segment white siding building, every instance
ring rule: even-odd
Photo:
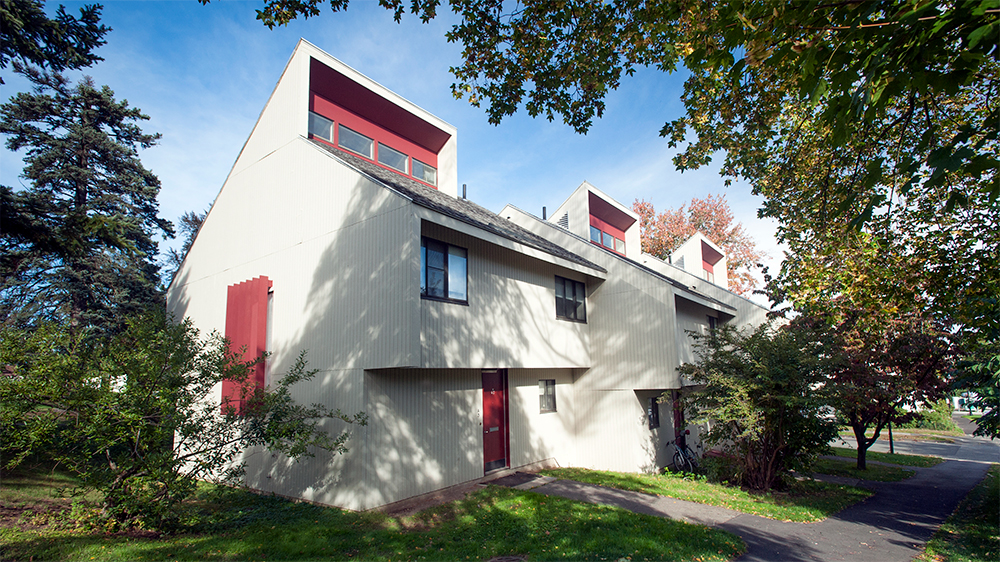
[[[353,427],[347,455],[319,455],[296,464],[264,450],[246,451],[248,487],[351,509],[369,509],[479,478],[492,471],[541,463],[641,472],[663,466],[679,419],[655,397],[685,388],[676,367],[693,358],[687,330],[703,331],[716,322],[759,323],[767,310],[725,290],[725,256],[709,241],[696,240],[720,255],[691,253],[714,261],[714,283],[702,271],[681,268],[640,253],[637,215],[590,185],[583,183],[547,221],[509,206],[497,215],[459,196],[455,129],[302,40],[297,47],[168,291],[168,308],[177,318],[190,317],[201,331],[219,330],[254,354],[267,350],[273,354],[256,378],[262,384],[286,371],[302,349],[318,376],[295,390],[301,400],[369,414],[368,427]],[[331,420],[325,429],[338,434],[345,424]],[[233,391],[222,384],[214,399]]]

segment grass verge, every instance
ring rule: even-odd
[[[864,471],[856,469],[856,461],[846,459],[842,460],[821,458],[817,460],[813,468],[813,472],[821,474],[848,477],[881,482],[894,482],[904,480],[914,475],[915,471],[896,466],[892,466],[869,463]]]
[[[107,534],[75,527],[66,513],[61,523],[34,525],[24,517],[0,530],[0,547],[4,559],[160,560],[175,559],[223,560],[315,559],[364,560],[482,560],[502,556],[521,556],[528,560],[730,560],[745,551],[743,540],[725,531],[532,493],[491,486],[459,500],[402,519],[376,513],[355,513],[239,491],[204,487],[195,503],[202,516],[184,532],[168,535],[146,532]],[[0,498],[8,506],[8,483],[22,490],[37,487],[35,482],[18,483],[16,478],[5,478]],[[44,490],[34,490],[44,497]]]
[[[936,457],[915,455],[895,454],[871,451],[866,452],[866,460],[871,461],[883,462],[897,465],[917,467],[931,467],[944,462],[944,458]],[[856,460],[857,455],[857,451],[852,448],[836,447],[832,447],[835,456]]]
[[[961,436],[965,433],[961,431],[952,431],[912,428],[905,429],[893,429],[893,438],[897,441],[931,441],[947,443],[952,443],[955,441],[950,437]],[[855,437],[853,431],[847,429],[840,431],[840,436],[852,439]],[[879,440],[888,442],[888,431],[883,429]],[[875,434],[873,430],[870,430],[866,433],[866,437],[871,437]]]
[[[862,501],[874,493],[860,488],[809,481],[797,482],[787,491],[758,494],[745,491],[737,488],[710,483],[700,477],[692,477],[673,473],[650,475],[601,471],[573,468],[561,468],[541,471],[550,476],[620,489],[671,497],[678,499],[729,508],[738,511],[784,521],[803,522],[813,522],[822,520],[846,507]]]
[[[969,493],[956,510],[928,542],[922,555],[916,559],[928,562],[946,560],[952,562],[983,562],[1000,560],[1000,479],[1000,465],[994,464],[983,481]]]

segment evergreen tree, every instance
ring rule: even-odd
[[[174,234],[170,222],[157,217],[158,178],[141,164],[137,151],[154,145],[160,135],[143,133],[137,122],[149,118],[125,101],[116,101],[110,87],[97,88],[89,77],[74,86],[60,74],[14,64],[35,85],[30,93],[19,93],[0,108],[0,133],[7,135],[6,146],[12,151],[25,150],[23,177],[29,184],[23,188],[0,187],[0,321],[7,324],[29,324],[46,319],[109,330],[125,315],[159,304],[155,233]]]
[[[3,0],[0,4],[0,69],[6,68],[8,63],[13,60],[44,67],[57,71],[86,67],[102,59],[92,51],[105,43],[102,37],[111,29],[99,24],[101,5],[87,5],[81,8],[79,19],[67,14],[64,7],[60,6],[54,18],[49,18],[44,12],[44,3],[38,0]]]

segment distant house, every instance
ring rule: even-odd
[[[479,478],[495,470],[545,464],[629,471],[653,470],[669,462],[668,445],[683,422],[671,406],[656,397],[686,388],[676,367],[693,358],[688,330],[704,331],[719,323],[758,323],[767,310],[727,290],[722,251],[702,237],[683,249],[683,266],[641,254],[636,214],[586,182],[578,187],[547,221],[509,205],[497,215],[458,195],[457,130],[308,43],[300,41],[168,290],[168,310],[205,331],[218,330],[251,353],[273,352],[255,375],[262,384],[288,369],[300,350],[308,350],[309,367],[321,370],[314,380],[295,389],[300,400],[369,414],[368,427],[351,427],[350,452],[342,456],[320,455],[296,464],[266,450],[246,451],[248,487],[356,510],[372,508]],[[330,420],[327,430],[339,434],[344,424]],[[222,384],[215,399],[236,390]]]

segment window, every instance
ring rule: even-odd
[[[539,395],[540,413],[556,412],[556,396],[555,391],[556,385],[554,379],[544,379],[539,381]]]
[[[373,140],[340,124],[338,127],[338,144],[340,147],[356,153],[367,158],[372,159],[372,154]]]
[[[562,318],[575,321],[586,322],[586,310],[585,306],[586,288],[584,283],[556,276],[555,281],[556,313],[557,318]]]
[[[391,148],[381,143],[378,143],[378,159],[379,163],[405,174],[407,173],[407,162],[408,158],[406,154]]]
[[[655,429],[660,426],[659,417],[659,406],[658,397],[651,397],[647,399],[647,416],[649,429]]]
[[[413,167],[412,176],[417,179],[432,185],[436,185],[436,168],[426,164],[414,158],[412,166]]]
[[[308,132],[314,136],[332,142],[333,140],[333,121],[313,112],[309,112],[309,117]]]
[[[601,240],[601,230],[594,226],[590,226],[590,241],[600,244]]]
[[[614,250],[615,244],[614,242],[615,240],[614,236],[611,235],[604,231],[603,236],[603,245],[609,249]]]
[[[623,254],[625,253],[625,244],[624,240],[619,239],[615,237],[615,250],[620,253]]]
[[[428,238],[421,238],[421,296],[428,298],[461,302],[467,302],[467,250]]]
[[[712,331],[716,330],[718,326],[718,320],[717,318],[712,316],[708,316],[708,322],[709,330]]]
[[[714,284],[715,281],[714,277],[714,273],[705,269],[707,270],[703,270],[703,275],[705,280],[709,282]]]

